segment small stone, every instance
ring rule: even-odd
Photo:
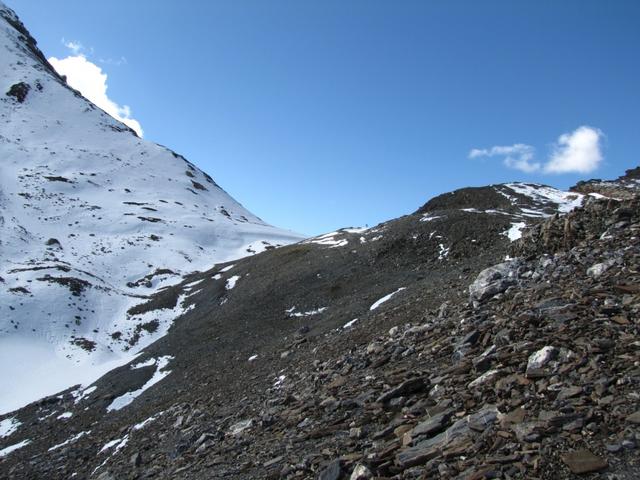
[[[370,470],[363,464],[357,464],[352,473],[349,480],[367,480],[371,478],[372,474]]]
[[[207,441],[205,441],[198,446],[195,451],[196,454],[201,454],[207,450],[212,444],[211,442]]]
[[[131,464],[136,467],[138,467],[140,466],[142,462],[142,458],[139,452],[135,452],[130,458],[130,464]]]
[[[622,441],[622,447],[624,447],[626,449],[635,449],[636,447],[636,442],[633,440],[626,439]]]
[[[263,466],[264,468],[268,468],[282,461],[285,458],[282,456],[278,456],[264,463]]]
[[[231,435],[235,436],[252,427],[253,423],[254,422],[251,419],[245,420],[238,422],[230,427],[229,431]]]
[[[579,474],[593,472],[605,469],[608,465],[606,461],[585,449],[567,453],[561,456],[564,463],[568,466],[572,473]]]
[[[482,385],[487,383],[491,383],[499,375],[500,371],[498,370],[489,370],[468,384],[467,388],[474,388]]]
[[[526,410],[522,408],[516,408],[516,409],[502,416],[500,420],[500,423],[503,428],[512,424],[519,424],[523,422],[526,416]]]
[[[465,336],[461,341],[460,344],[463,345],[474,345],[477,341],[481,333],[476,330],[473,330]]]
[[[579,395],[583,392],[583,388],[578,386],[572,386],[561,390],[558,396],[558,399],[562,400],[571,398],[575,397]]]
[[[579,418],[575,420],[566,424],[562,427],[564,431],[572,432],[576,432],[580,431],[583,427],[584,423],[583,419]]]
[[[333,389],[341,387],[345,385],[346,383],[346,379],[345,377],[340,375],[341,376],[338,376],[328,384],[328,388]]]
[[[546,346],[531,355],[528,360],[527,367],[527,371],[537,370],[543,367],[549,362],[557,357],[559,350],[552,346]]]
[[[516,259],[495,265],[486,269],[481,272],[473,283],[469,286],[470,302],[482,302],[495,295],[503,292],[510,286],[517,284],[516,276],[519,263]]]
[[[419,377],[410,379],[391,389],[381,395],[377,400],[378,403],[384,403],[394,398],[402,396],[406,394],[416,393],[422,391],[423,391],[427,388],[427,384],[423,378]]]
[[[210,433],[203,433],[194,444],[194,447],[197,448],[199,447],[208,440],[211,440],[215,439],[215,435],[214,435]]]
[[[402,438],[406,432],[410,431],[412,426],[408,425],[400,425],[393,430],[394,435],[398,438]]]
[[[97,478],[97,480],[115,480],[115,477],[109,472],[108,471],[101,473]]]
[[[623,447],[619,444],[607,444],[606,447],[607,451],[611,453],[617,453],[621,451]]]
[[[587,269],[587,275],[588,275],[594,278],[598,278],[610,268],[615,263],[610,260],[602,263],[595,264]]]
[[[323,408],[329,408],[337,404],[337,401],[335,397],[331,396],[324,399],[320,402],[319,406]]]
[[[640,411],[637,411],[633,413],[626,417],[627,422],[629,422],[635,424],[640,424]]]
[[[612,317],[611,320],[619,325],[627,325],[630,323],[628,319],[625,316],[619,315]]]
[[[340,465],[340,460],[336,459],[327,465],[320,473],[317,480],[337,480],[341,477],[342,471]]]
[[[451,416],[452,411],[446,411],[438,414],[420,423],[413,429],[412,433],[412,437],[416,438],[420,436],[429,436],[439,432],[443,430],[448,423]]]

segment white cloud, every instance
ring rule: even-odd
[[[509,146],[495,146],[488,149],[472,149],[467,156],[471,159],[483,157],[503,157],[503,162],[505,166],[528,173],[540,172],[549,174],[562,173],[590,173],[598,168],[603,159],[600,142],[604,135],[599,129],[587,126],[581,126],[572,132],[561,135],[555,144],[551,155],[545,164],[535,160],[535,147],[524,144],[516,144]]]
[[[535,153],[535,148],[529,145],[523,144],[515,144],[510,146],[495,146],[489,149],[472,149],[469,154],[469,158],[490,157],[498,156],[503,157],[503,162],[505,166],[519,170],[528,173],[539,171],[541,167],[540,163],[533,161]]]
[[[66,76],[68,84],[75,89],[80,91],[82,95],[116,119],[122,122],[131,128],[142,138],[143,132],[140,123],[131,117],[130,107],[126,105],[121,106],[109,98],[107,94],[107,74],[103,72],[101,68],[90,61],[83,54],[79,54],[60,59],[53,57],[47,59],[59,74]],[[82,45],[77,42],[65,42],[66,46],[76,53],[82,49]]]
[[[567,173],[571,172],[582,173],[589,173],[597,169],[603,159],[600,145],[603,134],[599,129],[587,126],[582,126],[570,133],[566,133],[560,136],[554,147],[554,150],[549,160],[544,167],[545,173]]]

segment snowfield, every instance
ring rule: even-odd
[[[221,189],[210,176],[167,148],[142,139],[67,86],[42,57],[16,19],[15,14],[0,2],[0,203],[0,381],[12,384],[12,389],[0,390],[0,415],[40,398],[78,384],[88,385],[104,373],[133,359],[142,348],[163,335],[180,311],[180,303],[173,312],[160,312],[163,319],[157,327],[143,315],[132,315],[128,311],[163,286],[179,283],[185,274],[302,239],[298,234],[272,227],[256,217]],[[147,316],[157,318],[158,311]]]

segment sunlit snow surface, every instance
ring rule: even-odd
[[[395,291],[383,297],[378,300],[373,304],[370,306],[370,310],[374,310],[376,309],[382,304],[386,302],[392,298],[393,296],[402,291],[406,289],[406,287],[401,287]]]
[[[0,438],[8,437],[14,433],[18,428],[21,424],[21,422],[14,418],[6,418],[0,422]]]
[[[512,241],[519,240],[522,236],[522,231],[526,226],[526,222],[513,222],[508,230],[502,233],[505,235]]]
[[[228,279],[225,286],[226,290],[230,290],[234,288],[237,282],[240,278],[240,276],[236,276],[238,275],[234,276],[233,276]]]
[[[524,195],[541,204],[553,204],[558,211],[564,213],[568,212],[582,205],[584,199],[584,195],[573,192],[567,192],[543,185],[519,183],[509,183],[504,185],[509,188],[518,193]],[[531,213],[539,213],[536,210]]]
[[[165,333],[181,307],[165,313],[159,329],[154,334],[143,330],[139,342],[128,346],[137,326],[150,319],[127,314],[130,307],[139,304],[160,287],[181,282],[182,275],[274,247],[300,240],[298,235],[268,225],[242,207],[203,172],[172,151],[135,136],[127,128],[72,91],[48,71],[5,18],[0,18],[0,215],[0,381],[13,387],[0,390],[0,414],[79,383],[87,385],[112,368],[130,361],[140,350]],[[4,93],[22,81],[30,88],[23,103]],[[1,16],[13,18],[13,13],[0,3]]]
[[[26,439],[18,443],[7,447],[1,450],[0,451],[0,458],[4,457],[12,452],[21,448],[31,443],[31,440]]]
[[[90,431],[83,431],[76,435],[59,444],[55,445],[47,450],[49,451],[53,451],[57,449],[73,443],[75,442],[84,436],[90,434]]]

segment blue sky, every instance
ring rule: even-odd
[[[310,1],[244,0],[173,2],[158,0],[92,2],[73,0],[6,0],[33,34],[47,57],[81,56],[107,73],[108,98],[119,106],[128,105],[148,139],[170,147],[197,164],[246,207],[270,223],[310,235],[348,226],[370,225],[411,212],[434,195],[460,187],[517,180],[541,182],[565,188],[584,178],[614,178],[640,162],[640,1],[422,1],[336,0]]]

